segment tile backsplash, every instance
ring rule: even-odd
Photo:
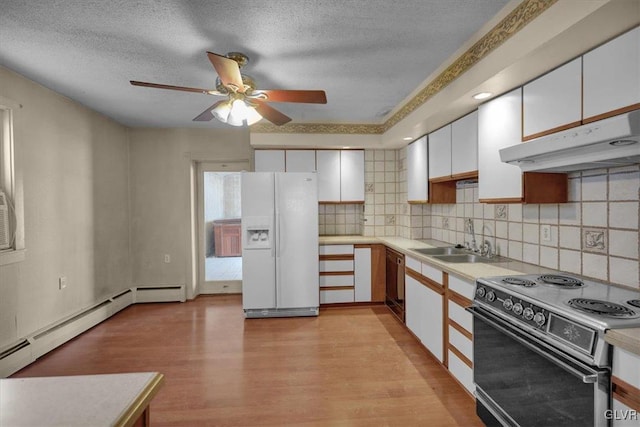
[[[359,234],[367,236],[397,236],[415,239],[435,239],[454,244],[469,241],[470,237],[465,231],[464,220],[472,217],[478,244],[487,239],[499,255],[550,268],[634,287],[640,288],[640,232],[640,165],[626,167],[578,172],[569,175],[569,202],[564,204],[485,204],[479,202],[477,182],[459,183],[456,193],[456,203],[444,205],[407,204],[406,163],[406,147],[398,150],[365,150],[365,205],[320,205],[320,234]]]
[[[363,209],[361,204],[319,204],[319,231],[320,235],[361,235],[363,225]]]
[[[464,218],[473,218],[478,244],[487,239],[499,254],[514,259],[550,268],[634,287],[639,287],[640,273],[639,249],[640,168],[635,166],[605,170],[595,170],[569,174],[569,204],[484,204],[479,202],[477,184],[462,186],[457,189],[456,204],[448,205],[431,205],[431,238],[452,243],[462,243],[470,240],[469,234],[465,233]]]

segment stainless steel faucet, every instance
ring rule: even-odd
[[[471,241],[470,245],[469,242],[465,242],[465,246],[469,249],[475,252],[478,252],[478,249],[475,234],[473,220],[474,219],[468,218],[466,220],[466,230],[471,236]]]

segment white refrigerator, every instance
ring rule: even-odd
[[[306,316],[318,316],[319,301],[318,211],[318,182],[316,173],[291,173],[243,172],[241,179],[242,239],[243,277],[242,283],[243,307],[246,318]]]

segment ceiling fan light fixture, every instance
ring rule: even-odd
[[[247,118],[246,116],[247,125],[250,126],[260,121],[263,117],[259,114],[255,108],[251,106],[247,108]]]
[[[232,110],[230,101],[226,101],[221,103],[217,106],[211,111],[215,118],[223,123],[227,123],[231,110]]]

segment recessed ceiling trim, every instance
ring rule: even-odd
[[[329,124],[307,123],[289,123],[280,127],[265,123],[260,123],[250,127],[251,132],[258,133],[315,133],[338,134],[383,134],[422,105],[456,79],[536,18],[554,4],[558,0],[525,0],[516,7],[502,20],[419,92],[399,110],[382,124]]]
[[[378,124],[333,124],[311,123],[288,123],[282,126],[278,126],[268,123],[259,123],[249,127],[252,133],[288,133],[295,134],[299,133],[320,134],[380,134],[384,133],[384,125]]]

